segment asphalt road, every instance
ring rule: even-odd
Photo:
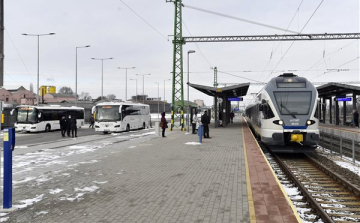
[[[37,144],[42,143],[52,142],[61,139],[65,139],[69,137],[62,137],[61,135],[61,131],[59,130],[54,130],[56,131],[46,132],[31,133],[27,132],[17,132],[15,136],[16,138],[16,146],[25,145]],[[77,136],[79,137],[91,135],[103,135],[103,133],[101,132],[97,132],[96,133],[94,129],[84,128],[79,128],[77,131]]]

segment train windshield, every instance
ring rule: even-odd
[[[275,95],[276,102],[281,114],[284,115],[291,115],[296,117],[296,115],[308,115],[310,110],[311,103],[311,99],[312,95],[311,92],[274,92],[274,97]]]
[[[29,107],[20,107],[19,109],[18,107],[17,119],[17,123],[35,123],[37,120],[37,110],[33,108]]]
[[[119,112],[119,105],[106,105],[102,106],[97,106],[96,109],[95,121],[106,121],[110,122],[115,121],[120,121],[121,119],[121,115]]]

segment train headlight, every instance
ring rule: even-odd
[[[273,121],[273,123],[279,125],[283,125],[284,124],[283,120],[275,120],[277,121]]]
[[[313,120],[307,120],[306,123],[306,125],[312,125],[316,122]]]

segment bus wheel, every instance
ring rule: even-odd
[[[106,131],[104,131],[103,134],[108,134],[108,132]]]
[[[45,131],[48,132],[52,131],[51,130],[51,126],[49,124],[47,125],[46,126]]]
[[[126,128],[126,132],[129,132],[130,130],[130,128],[129,123]]]
[[[145,121],[143,124],[143,128],[144,130],[146,126],[145,125]]]

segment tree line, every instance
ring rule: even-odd
[[[91,95],[87,92],[81,92],[80,95],[78,95],[77,94],[78,100],[85,101],[91,101],[93,99]],[[68,94],[73,95],[75,94],[71,87],[64,86],[59,89],[58,93],[64,94]],[[109,94],[103,98],[106,98],[104,99],[112,100],[116,99],[116,96],[113,94]],[[96,98],[96,100],[100,100],[101,98],[101,96],[100,96]]]

